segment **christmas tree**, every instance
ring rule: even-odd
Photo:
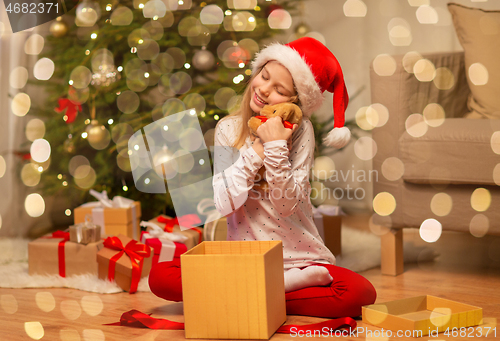
[[[50,148],[50,158],[39,157],[37,161],[43,169],[40,184],[44,195],[60,195],[68,199],[73,207],[91,199],[88,189],[106,190],[110,198],[119,195],[140,201],[143,207],[143,217],[147,218],[172,209],[170,194],[151,194],[138,191],[134,183],[129,155],[128,139],[138,130],[159,119],[189,109],[195,109],[208,146],[213,138],[213,129],[219,119],[234,110],[251,71],[249,63],[265,40],[289,27],[297,4],[292,0],[269,1],[259,0],[143,0],[101,1],[83,0],[73,12],[75,16],[65,15],[50,25],[51,36],[46,39],[44,52],[38,63],[42,70],[37,77],[37,84],[43,87],[47,96],[45,104],[32,107],[30,113],[43,119],[46,127],[44,138],[34,141],[41,150]],[[37,157],[32,145],[32,159]],[[61,215],[68,208],[62,206]]]

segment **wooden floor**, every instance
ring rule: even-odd
[[[101,295],[70,289],[0,289],[0,340],[30,340],[34,339],[67,341],[138,340],[144,341],[161,340],[184,340],[184,331],[164,331],[113,326],[104,326],[103,324],[117,322],[123,312],[134,309],[147,313],[151,313],[153,317],[164,318],[183,322],[182,303],[167,302],[149,293],[138,293],[131,295],[127,293]],[[441,254],[435,262],[406,264],[405,273],[396,277],[382,276],[378,268],[361,273],[372,282],[378,293],[377,303],[391,300],[423,295],[433,295],[462,302],[483,308],[484,320],[488,327],[496,328],[496,337],[492,328],[489,336],[481,339],[488,340],[500,340],[500,327],[496,325],[500,317],[500,237],[487,236],[479,239],[464,233],[443,233],[440,239],[431,246]],[[358,321],[359,333],[352,337],[340,337],[346,340],[404,340],[413,338],[397,337],[386,338],[380,329]],[[368,230],[366,216],[344,218],[344,224]],[[287,324],[303,324],[319,322],[324,319],[288,315]],[[422,340],[468,340],[477,338],[448,337],[442,334],[438,336],[418,338]],[[418,244],[423,244],[415,230],[407,230],[405,234],[405,241],[411,240]],[[296,339],[300,338],[282,334],[275,334],[271,340]]]

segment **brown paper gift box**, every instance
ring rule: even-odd
[[[195,229],[181,229],[179,225],[175,225],[172,232],[179,232],[189,238],[184,242],[183,242],[186,246],[188,250],[199,244],[202,240],[202,229],[197,227],[192,227]],[[158,222],[158,217],[148,221],[154,223],[159,226],[163,229],[165,227],[165,223]],[[173,219],[166,215],[162,215],[160,216],[169,219]]]
[[[139,224],[141,216],[141,207],[140,202],[135,201],[132,207],[124,208],[114,208],[104,207],[104,234],[107,236],[114,236],[122,234],[134,239],[139,240],[140,236],[140,228]],[[83,205],[74,209],[74,224],[77,224],[85,222],[85,215],[91,215],[94,208],[101,207],[99,206]],[[134,219],[133,210],[135,210],[135,221]],[[99,202],[91,202],[96,204]],[[99,222],[93,221],[97,224]]]
[[[46,238],[42,237],[28,243],[28,256],[29,274],[32,275],[36,274],[47,275],[59,274],[59,256],[58,254],[59,242],[63,240],[62,238]],[[65,267],[66,277],[76,275],[89,273],[96,275],[98,272],[98,265],[96,261],[96,255],[99,250],[103,248],[103,242],[101,241],[85,245],[66,241],[64,245],[65,261]],[[49,237],[50,235],[44,236]]]
[[[281,241],[205,241],[181,255],[181,271],[186,338],[229,339],[269,339],[286,320],[285,296],[283,270],[283,254]]]
[[[128,255],[125,253],[116,261],[114,279],[119,287],[126,291],[130,291],[132,279],[132,263]],[[98,277],[104,280],[108,280],[108,275],[110,259],[121,251],[104,247],[97,253],[98,273]],[[147,246],[150,250],[150,254],[149,257],[144,257],[142,261],[142,269],[140,278],[147,276],[151,270],[154,251],[151,247]],[[132,239],[124,235],[118,235],[117,237],[122,243],[124,248]],[[142,244],[139,241],[138,244]]]

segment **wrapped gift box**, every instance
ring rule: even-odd
[[[174,242],[170,240],[159,238],[152,236],[147,232],[143,231],[141,234],[141,242],[151,247],[154,253],[152,261],[152,266],[160,262],[171,261],[175,258],[179,258],[181,254],[185,253],[187,249],[186,245],[178,242]]]
[[[72,242],[83,244],[88,244],[94,242],[100,241],[101,239],[100,234],[101,236],[101,226],[96,225],[89,221],[84,221],[86,222],[74,225],[69,227],[70,239],[71,243]]]
[[[188,250],[199,244],[202,240],[203,230],[198,227],[187,228],[182,228],[178,225],[174,225],[172,231],[167,232],[176,232],[180,233],[188,238],[187,240],[183,242],[186,246]],[[163,228],[167,225],[161,221],[168,220],[175,219],[165,215],[161,215],[149,221]]]
[[[337,206],[321,205],[313,210],[314,214],[314,221],[320,235],[328,249],[336,256],[341,255],[341,226],[342,222],[341,213],[340,207]]]
[[[181,270],[186,338],[233,339],[269,339],[286,320],[285,295],[283,269],[283,254],[281,241],[205,241],[181,255]]]
[[[451,333],[453,328],[466,328],[478,325],[482,323],[483,316],[482,309],[477,307],[433,296],[427,295],[375,304],[362,307],[362,322],[394,331],[408,331],[409,335],[414,335],[419,337],[431,334],[435,336],[440,332],[446,331],[448,328]]]
[[[203,232],[203,240],[210,241],[223,241],[227,240],[227,217],[222,217],[216,220],[208,222],[204,225]]]
[[[96,261],[96,255],[103,247],[103,242],[101,241],[87,244],[87,245],[75,243],[68,241],[69,237],[69,233],[65,232],[65,237],[54,237],[51,235],[44,236],[28,243],[28,256],[29,274],[51,275],[58,274],[64,277],[83,274],[92,274],[97,275],[98,271],[98,265]]]
[[[122,234],[134,239],[139,240],[140,236],[140,228],[139,224],[141,216],[141,207],[140,202],[135,201],[128,207],[105,207],[99,202],[90,202],[82,205],[74,209],[74,223],[77,224],[85,222],[86,215],[91,215],[94,223],[101,226],[101,235],[106,236],[114,236]]]
[[[119,287],[126,291],[132,293],[137,290],[137,285],[140,279],[148,275],[152,265],[153,252],[151,247],[130,238],[124,235],[119,235],[116,237],[108,237],[104,242],[104,247],[97,253],[98,273],[98,278],[106,280],[114,280]],[[130,256],[131,254],[135,256],[133,260]],[[126,248],[129,252],[123,252]],[[138,267],[133,266],[134,262]]]

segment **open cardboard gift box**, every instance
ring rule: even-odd
[[[443,332],[447,330],[465,328],[481,324],[483,319],[483,313],[481,308],[433,296],[426,295],[365,306],[362,309],[362,322],[394,331],[421,331],[421,334],[414,334],[420,336],[428,335],[434,332]]]
[[[286,320],[285,293],[284,286],[282,241],[205,241],[181,255],[181,267],[186,338],[245,339],[269,339]]]

